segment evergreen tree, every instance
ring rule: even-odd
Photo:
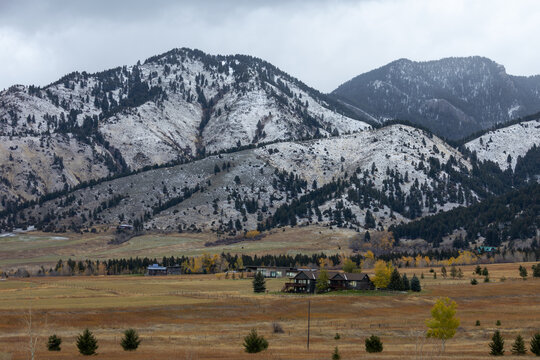
[[[407,291],[411,290],[411,286],[407,276],[405,275],[407,274],[403,274],[402,279],[402,289],[403,291]]]
[[[531,352],[537,356],[540,356],[540,333],[535,333],[537,334],[534,334],[530,342],[530,348]]]
[[[410,286],[412,291],[415,292],[419,292],[421,291],[421,287],[420,280],[415,276],[417,275],[413,275],[413,279],[412,277]]]
[[[514,343],[513,343],[511,351],[513,355],[522,355],[526,354],[525,342],[521,335],[518,335],[516,338]]]
[[[519,275],[524,279],[522,280],[526,280],[526,279],[528,275],[527,269],[524,266],[520,265],[519,268]]]
[[[77,338],[76,344],[79,350],[82,355],[91,355],[95,354],[97,349],[98,349],[97,340],[88,328],[83,331]]]
[[[447,271],[445,267],[446,266],[442,266],[441,271],[441,276],[442,274],[443,278],[446,278],[447,276]]]
[[[378,336],[372,335],[370,337],[365,339],[365,347],[367,352],[370,353],[375,353],[382,352],[383,350],[383,346],[382,342]]]
[[[500,356],[504,355],[504,340],[499,330],[496,330],[492,338],[492,342],[489,345],[490,349],[490,355],[496,356]]]
[[[333,353],[332,354],[332,360],[339,360],[341,359],[341,355],[340,354],[337,346],[336,346]]]
[[[61,350],[60,346],[62,342],[62,339],[54,334],[48,338],[47,347],[49,351],[59,351]]]
[[[254,277],[253,282],[253,291],[256,293],[262,293],[266,291],[266,282],[262,272],[257,272]]]
[[[390,282],[387,287],[388,289],[398,291],[402,291],[403,287],[402,279],[397,269],[398,268],[394,268],[391,274],[390,278]]]
[[[375,218],[373,216],[370,210],[367,210],[365,217],[365,227],[369,229],[371,228],[375,228],[376,226]]]
[[[268,347],[268,341],[262,336],[258,335],[256,330],[252,329],[250,333],[245,337],[243,345],[246,352],[251,353],[257,353],[267,349]]]
[[[532,267],[533,273],[533,277],[540,277],[540,264],[536,264],[538,265],[533,265]]]
[[[121,344],[122,348],[126,351],[133,351],[137,349],[141,341],[137,333],[134,329],[129,329],[124,332],[124,336],[122,340],[121,339]]]
[[[370,231],[366,231],[364,238],[365,242],[370,242],[371,240],[371,236],[369,232]],[[540,268],[540,265],[539,266]]]

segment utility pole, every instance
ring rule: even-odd
[[[308,300],[308,323],[307,340],[307,349],[309,352],[310,336],[310,300]]]

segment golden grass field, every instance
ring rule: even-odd
[[[287,295],[277,293],[287,279],[267,280],[268,294],[256,295],[252,293],[251,280],[236,280],[210,275],[156,277],[126,276],[10,279],[0,282],[0,359],[27,359],[26,345],[28,339],[22,322],[25,312],[31,307],[39,338],[36,359],[82,359],[75,346],[75,336],[88,326],[98,338],[99,348],[95,359],[330,359],[334,347],[338,346],[343,359],[488,359],[488,344],[495,328],[499,328],[506,340],[506,358],[511,358],[510,346],[517,334],[522,334],[528,343],[531,335],[540,330],[540,279],[518,279],[518,264],[487,264],[492,282],[470,286],[474,266],[462,266],[465,276],[462,280],[434,279],[427,269],[401,269],[408,275],[424,273],[422,293],[395,294],[384,292],[369,292],[364,294]],[[442,296],[449,296],[458,303],[458,315],[461,325],[454,339],[448,341],[445,356],[434,356],[440,347],[438,342],[424,339],[424,323],[435,300]],[[242,339],[253,327],[269,340],[269,350],[254,355],[243,352]],[[118,343],[125,328],[137,328],[143,342],[136,352],[124,352]],[[384,344],[384,351],[377,355],[365,353],[364,339],[371,334],[380,336]],[[62,351],[58,353],[45,351],[46,338],[54,332],[63,338]],[[307,302],[311,300],[311,348],[306,350]],[[278,321],[286,332],[273,335],[271,324]],[[336,333],[341,335],[341,340],[333,340]],[[497,320],[502,322],[501,327],[494,326]],[[481,326],[475,326],[476,319],[481,321]],[[523,263],[530,271],[531,263]]]
[[[347,249],[349,238],[355,235],[354,231],[343,229],[332,229],[314,226],[273,230],[261,240],[214,247],[205,247],[203,243],[216,240],[215,235],[207,233],[191,234],[151,234],[135,237],[125,243],[118,245],[107,244],[113,237],[111,230],[94,234],[88,233],[82,234],[70,233],[56,234],[35,232],[18,234],[0,237],[0,270],[23,265],[54,264],[60,259],[66,260],[70,258],[75,260],[141,257],[155,257],[159,259],[165,256],[189,256],[200,255],[204,253],[217,254],[224,252],[239,254],[287,254],[323,252],[335,254]]]

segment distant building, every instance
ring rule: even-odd
[[[153,264],[147,267],[147,274],[148,276],[152,276],[167,275],[167,268],[162,266],[160,266],[157,264]]]
[[[160,264],[153,264],[149,266],[148,266],[146,275],[150,276],[154,276],[173,275],[180,275],[182,274],[182,270],[180,265],[176,265],[164,267],[159,265]]]
[[[477,250],[478,254],[487,253],[493,253],[497,251],[497,247],[487,246],[481,246],[477,248]]]
[[[367,274],[363,273],[355,273],[333,272],[328,271],[329,283],[329,291],[344,290],[374,290],[374,285]],[[320,273],[320,271],[300,271],[292,278],[293,282],[286,283],[283,289],[284,292],[307,293],[314,293],[316,288],[316,283]]]
[[[132,230],[135,228],[132,225],[128,224],[121,224],[117,226],[117,230],[120,231]]]
[[[252,277],[259,272],[266,278],[278,278],[287,277],[292,278],[297,274],[299,270],[295,268],[291,267],[262,266],[246,266],[242,271],[246,272],[248,277]]]

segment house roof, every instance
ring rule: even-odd
[[[149,266],[148,265],[148,270],[167,270],[167,268],[166,267],[160,266],[157,264],[153,264]]]
[[[330,280],[334,280],[357,281],[361,281],[366,277],[370,277],[365,273],[348,273],[332,271],[328,271],[328,276]],[[316,280],[320,274],[319,270],[315,271],[301,271],[294,277],[300,279],[305,279]]]

